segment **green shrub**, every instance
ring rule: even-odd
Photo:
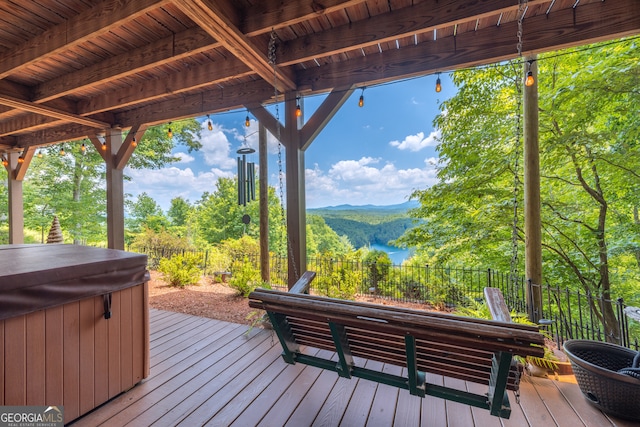
[[[193,284],[197,284],[200,278],[199,257],[194,254],[186,253],[184,254],[178,254],[168,258],[162,258],[159,263],[158,271],[162,274],[164,280],[172,286],[182,287]]]
[[[234,261],[232,265],[232,276],[229,283],[230,287],[236,290],[242,296],[246,297],[257,287],[269,287],[268,284],[261,282],[261,275],[259,269],[255,268],[249,260],[246,258],[242,261]]]

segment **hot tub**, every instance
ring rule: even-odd
[[[0,245],[0,375],[3,385],[0,389],[0,405],[11,406],[33,405],[46,406],[64,406],[64,419],[67,423],[132,387],[149,375],[148,276],[146,256],[118,250],[69,245],[45,245]]]

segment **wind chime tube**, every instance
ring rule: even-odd
[[[244,183],[243,172],[244,169],[243,160],[241,157],[237,157],[237,180],[238,201],[238,205],[245,205]]]
[[[247,191],[249,201],[255,201],[255,163],[249,162],[247,165],[247,181],[248,193]]]

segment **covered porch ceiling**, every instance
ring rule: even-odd
[[[345,89],[505,60],[518,57],[518,18],[523,15],[522,54],[527,55],[640,33],[640,8],[637,0],[320,0],[291,1],[271,0],[108,0],[100,2],[85,0],[0,0],[0,154],[97,135],[112,127],[125,129],[273,102],[275,92],[301,95]],[[273,32],[276,36],[275,53],[270,55],[268,49]],[[275,56],[277,80],[270,59]]]

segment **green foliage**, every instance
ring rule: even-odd
[[[372,244],[380,244],[385,245],[401,236],[414,225],[412,219],[406,217],[389,220],[373,224],[351,219],[331,217],[324,218],[327,225],[338,234],[347,236],[355,247],[363,247]]]
[[[164,215],[161,208],[153,198],[152,198],[143,191],[134,202],[126,201],[127,210],[129,214],[126,220],[126,224],[129,231],[136,232],[140,232],[145,227],[153,230],[159,232],[165,229],[169,226],[169,221]]]
[[[170,220],[172,226],[176,227],[185,226],[187,222],[189,216],[193,208],[191,206],[188,201],[181,197],[178,197],[171,200],[169,209],[167,213]]]
[[[243,261],[237,260],[232,263],[232,276],[230,280],[230,286],[238,292],[241,296],[246,297],[254,290],[258,287],[269,288],[268,284],[261,282],[261,277],[259,269],[255,268],[246,256]]]
[[[378,250],[372,250],[367,252],[363,260],[367,273],[365,280],[365,282],[371,292],[387,296],[392,296],[393,287],[388,280],[389,269],[392,264],[390,258],[386,252]]]
[[[629,289],[628,281],[636,279],[640,271],[639,218],[637,212],[640,205],[640,131],[640,61],[640,49],[635,39],[623,42],[542,55],[538,59],[539,133],[541,181],[541,209],[544,282],[607,297],[613,292]],[[422,205],[411,213],[422,222],[399,239],[403,244],[417,248],[417,257],[422,263],[485,267],[509,272],[512,244],[514,167],[516,158],[522,158],[522,145],[516,134],[517,118],[523,113],[518,108],[522,93],[522,65],[508,62],[502,66],[456,71],[451,75],[458,88],[457,94],[441,106],[442,113],[434,121],[440,131],[438,183],[430,188],[417,191],[413,195]],[[595,308],[608,336],[618,336],[615,312],[609,303]],[[518,250],[523,254],[523,192],[521,186],[518,195]],[[521,165],[517,171],[519,184],[524,181]],[[521,255],[518,270],[524,271]]]
[[[187,239],[179,237],[172,233],[165,230],[158,232],[148,228],[143,230],[135,236],[130,246],[132,250],[142,251],[143,249],[154,248],[164,248],[170,251],[183,250],[190,250],[194,249]]]
[[[324,294],[329,297],[350,300],[354,300],[363,280],[363,272],[359,267],[358,263],[354,262],[354,253],[346,255],[339,260],[335,260],[328,256],[318,258],[318,263],[326,268],[314,280],[313,287]]]
[[[343,255],[354,249],[347,238],[343,238],[327,225],[322,217],[315,215],[308,215],[306,228],[307,234],[307,254]]]
[[[182,287],[193,284],[197,284],[200,278],[200,273],[201,269],[199,265],[200,258],[194,254],[186,253],[184,254],[178,254],[168,258],[164,258],[160,260],[158,271],[162,274],[164,280],[168,282],[171,286]]]
[[[212,193],[205,193],[197,203],[192,217],[198,234],[208,243],[213,244],[229,239],[238,239],[245,235],[250,236],[255,239],[259,239],[259,220],[260,216],[258,200],[249,203],[245,206],[238,205],[237,180],[229,178],[219,178],[216,184],[216,190]],[[268,195],[269,239],[270,250],[282,254],[286,254],[285,236],[281,213],[281,206],[273,188],[269,186]],[[244,224],[242,220],[243,215],[249,215],[251,220],[249,224]]]

